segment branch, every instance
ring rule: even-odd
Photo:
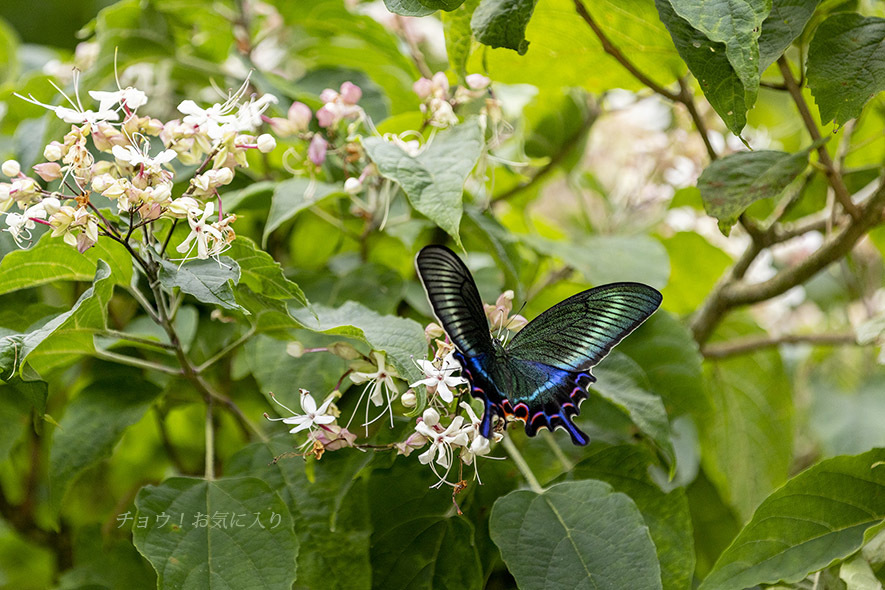
[[[763,336],[744,338],[711,344],[703,348],[701,352],[705,358],[714,359],[720,359],[750,353],[761,349],[774,347],[784,344],[800,344],[804,343],[821,346],[856,345],[857,341],[855,333],[835,333],[825,334],[790,334],[777,337]]]
[[[636,68],[610,40],[589,13],[581,0],[574,0],[575,7],[577,12],[590,27],[599,39],[605,52],[609,54],[642,83],[647,86],[656,93],[669,99],[675,102],[683,102],[681,96],[670,91],[656,83],[652,79]]]
[[[694,101],[694,97],[687,85],[684,78],[679,79],[680,92],[678,101],[685,105],[703,141],[709,157],[712,162],[718,159],[718,155],[713,146],[709,138],[705,123],[697,109]]]
[[[825,173],[837,199],[845,210],[856,220],[860,217],[860,211],[852,201],[841,175],[834,164],[825,145],[821,144],[817,149],[820,163],[825,168]],[[813,142],[818,142],[823,139],[804,98],[801,90],[793,76],[786,58],[782,56],[777,62],[784,79],[785,84],[796,105],[800,115],[810,135]]]

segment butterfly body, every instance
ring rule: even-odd
[[[471,394],[485,404],[480,433],[488,439],[495,415],[505,419],[512,416],[524,421],[527,434],[533,437],[540,428],[565,428],[575,444],[587,444],[588,438],[571,420],[587,397],[586,385],[596,380],[588,370],[604,358],[613,346],[647,319],[660,306],[661,296],[654,288],[638,283],[614,283],[579,293],[544,312],[518,332],[506,347],[491,336],[477,288],[467,267],[450,249],[440,246],[426,246],[417,256],[416,265],[435,314],[457,348],[455,354],[471,386]]]

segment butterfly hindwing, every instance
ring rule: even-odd
[[[485,315],[481,298],[471,274],[460,258],[446,247],[430,245],[422,249],[416,257],[416,267],[434,312],[448,335],[461,352],[468,356],[490,353],[493,349],[488,322]]]

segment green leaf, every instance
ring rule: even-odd
[[[660,395],[668,407],[670,416],[688,414],[701,421],[711,410],[710,399],[705,387],[702,366],[702,359],[696,342],[685,325],[673,315],[663,310],[659,310],[634,332],[618,345],[617,351],[630,357],[642,368],[649,381],[651,391]]]
[[[425,358],[427,347],[423,327],[414,320],[392,316],[381,315],[355,302],[350,301],[338,308],[330,308],[318,305],[313,306],[317,316],[313,317],[305,310],[296,310],[293,314],[306,328],[320,333],[352,337],[367,343],[375,350],[381,350],[387,353],[390,363],[394,366],[401,377],[411,382],[420,378],[420,374],[413,363],[411,358]]]
[[[253,292],[247,285],[239,285],[235,292],[237,301],[248,313],[248,320],[258,333],[269,333],[278,332],[285,333],[293,329],[302,328],[301,324],[292,316],[286,303],[278,299],[272,299]]]
[[[417,0],[422,4],[428,8],[435,10],[451,11],[457,9],[465,0]]]
[[[662,589],[661,574],[653,542],[641,514],[631,499],[603,482],[586,480],[556,484],[540,494],[529,491],[516,491],[500,498],[494,504],[490,519],[490,535],[500,549],[504,560],[521,588],[593,588],[615,590],[626,588]]]
[[[661,239],[670,260],[671,274],[668,283],[662,290],[664,308],[676,314],[687,315],[698,309],[724,272],[734,262],[730,256],[712,244],[704,237],[692,231],[684,231]]]
[[[435,12],[435,9],[427,7],[418,0],[384,0],[384,4],[390,12],[398,15],[419,17],[426,16]]]
[[[300,212],[322,201],[327,197],[341,194],[343,190],[341,186],[314,181],[305,178],[295,177],[279,183],[274,190],[272,201],[261,242],[266,245],[269,235],[287,221],[293,218]]]
[[[164,288],[168,290],[178,287],[184,292],[193,296],[200,301],[227,309],[247,311],[236,302],[232,287],[240,281],[240,269],[238,263],[228,257],[224,256],[217,261],[215,259],[195,260],[179,265],[166,260],[162,260],[159,276],[160,281]]]
[[[713,570],[700,586],[701,590],[741,589],[761,584],[794,583],[840,559],[850,556],[863,546],[865,532],[882,521],[885,514],[885,449],[876,449],[860,455],[837,457],[823,461],[794,477],[764,500],[748,523],[718,560]]]
[[[48,384],[42,381],[23,381],[18,376],[0,385],[0,423],[6,425],[0,432],[0,463],[4,463],[18,440],[22,437],[25,428],[31,428],[31,416],[33,412],[35,423],[42,420],[48,395]]]
[[[303,292],[297,284],[286,278],[279,263],[253,241],[246,237],[239,237],[232,244],[227,253],[239,266],[241,275],[239,281],[255,292],[269,298],[285,300],[293,298],[302,305],[309,305]]]
[[[19,79],[20,63],[18,56],[18,51],[19,41],[15,31],[5,20],[0,19],[0,85]]]
[[[651,237],[643,235],[631,236],[611,236],[593,235],[576,242],[560,242],[532,236],[522,236],[523,240],[542,253],[558,258],[579,270],[591,284],[596,285],[624,281],[639,281],[661,289],[667,282],[670,272],[670,266],[666,251],[659,241]]]
[[[521,56],[527,52],[529,43],[525,38],[526,28],[532,16],[537,0],[481,0],[471,19],[471,27],[474,35],[478,41],[493,48],[502,47],[514,50]]]
[[[748,518],[760,501],[786,479],[792,456],[792,410],[791,387],[782,365],[779,353],[774,349],[709,363],[706,373],[708,390],[711,396],[713,412],[699,425],[702,455],[702,465],[726,502],[733,506],[744,519]]]
[[[49,468],[52,475],[50,492],[51,504],[56,514],[71,483],[88,467],[111,455],[114,447],[128,427],[139,421],[161,391],[159,387],[142,379],[139,372],[129,371],[92,383],[79,393],[68,405],[58,428],[53,434]],[[124,380],[127,386],[119,387]]]
[[[707,213],[718,219],[720,229],[725,235],[729,234],[731,227],[748,206],[757,200],[778,196],[796,178],[804,171],[808,164],[810,147],[794,154],[778,151],[764,150],[734,153],[711,163],[700,176],[697,183]]]
[[[378,589],[429,590],[438,588],[479,589],[483,587],[482,571],[474,539],[473,527],[467,519],[453,515],[451,496],[431,487],[436,478],[428,468],[416,469],[410,458],[397,460],[391,469],[374,471],[368,485],[372,523],[371,553],[373,566],[373,587]]]
[[[748,107],[753,105],[758,90],[760,77],[758,40],[763,22],[767,18],[772,6],[772,0],[720,0],[700,3],[694,0],[670,0],[673,10],[694,28],[701,32],[711,41],[724,44],[727,58],[746,89]]]
[[[593,369],[593,373],[597,380],[589,386],[604,399],[624,412],[639,429],[650,438],[659,452],[670,466],[675,466],[675,453],[670,435],[670,429],[665,407],[660,397],[643,389],[630,375],[628,371],[633,367],[623,365],[633,365],[630,360],[619,354],[612,354],[599,366]]]
[[[339,357],[327,353],[306,354],[299,358],[295,358],[288,354],[286,349],[288,342],[276,339],[264,335],[260,335],[247,342],[244,348],[247,363],[262,392],[274,392],[278,398],[288,405],[291,399],[297,406],[298,388],[310,390],[319,401],[334,388],[336,382],[347,370],[347,363]],[[306,347],[320,347],[341,339],[299,331],[296,335],[298,341]]]
[[[365,479],[359,475],[372,460],[372,454],[342,452],[325,454],[320,462],[306,462],[298,458],[285,459],[272,463],[273,458],[292,450],[292,437],[287,434],[268,442],[252,444],[238,452],[228,463],[230,475],[259,477],[279,493],[291,512],[299,545],[306,548],[297,555],[298,587],[338,590],[368,590],[371,586],[371,568],[369,558],[369,538],[371,530]]]
[[[410,156],[400,148],[380,138],[367,136],[362,142],[369,156],[377,166],[381,175],[394,181],[400,185],[413,207],[448,233],[460,247],[459,227],[463,209],[462,200],[463,187],[467,177],[475,165],[483,149],[482,133],[476,119],[437,133],[430,144],[417,156]]]
[[[665,494],[653,481],[649,475],[649,467],[655,459],[643,448],[634,445],[604,446],[590,446],[589,453],[570,471],[569,478],[577,480],[591,479],[600,480],[612,486],[614,491],[626,494],[635,502],[644,519],[656,548],[661,568],[662,585],[664,590],[680,590],[690,587],[694,572],[695,562],[693,546],[692,526],[687,498],[682,487]]]
[[[132,278],[132,259],[123,246],[109,239],[102,239],[83,254],[46,232],[35,246],[27,250],[16,250],[7,254],[0,262],[0,294],[62,280],[75,281],[91,281],[95,275],[99,259],[105,261],[116,284],[128,285]]]
[[[806,25],[811,18],[821,0],[772,0],[771,11],[763,23],[761,34],[758,41],[759,45],[760,73],[764,71],[779,58],[790,45],[803,31]]]
[[[5,360],[9,358],[7,350],[11,348],[20,368],[26,361],[37,371],[41,373],[55,367],[68,364],[78,357],[95,352],[93,337],[95,333],[106,328],[107,307],[113,293],[114,286],[109,267],[103,260],[98,260],[93,286],[83,292],[70,311],[60,314],[31,332],[8,338],[0,346],[0,359]],[[4,366],[2,374],[9,375],[16,365]]]
[[[807,69],[808,85],[819,107],[822,124],[835,119],[836,125],[843,125],[849,120],[859,116],[865,104],[885,88],[885,19],[876,17],[864,17],[855,13],[839,13],[830,17],[819,26],[809,46]]]
[[[561,93],[563,88],[574,87],[602,93],[616,87],[635,91],[645,87],[612,57],[605,53],[599,40],[577,12],[573,0],[545,0],[538,2],[524,35],[532,42],[529,50],[523,57],[513,50],[502,48],[475,52],[468,69],[485,72],[496,82],[511,84],[529,83],[540,88],[543,94]],[[583,3],[597,23],[621,52],[628,56],[635,66],[663,87],[673,83],[685,72],[685,65],[679,58],[652,4],[647,0],[595,0]]]
[[[446,46],[446,52],[448,56],[450,68],[457,76],[459,81],[463,84],[467,73],[467,61],[470,55],[473,39],[471,27],[471,17],[478,4],[479,0],[468,0],[454,11],[442,13],[441,18],[443,23]]]
[[[858,555],[850,560],[843,563],[840,568],[839,575],[840,579],[845,582],[848,590],[882,590],[882,584],[877,578],[872,568],[862,555]]]
[[[746,124],[746,112],[753,103],[753,97],[749,96],[744,84],[729,61],[724,44],[712,41],[675,12],[669,0],[654,0],[662,22],[666,25],[676,49],[697,80],[707,99],[725,123],[728,129],[738,135]]]
[[[140,490],[135,501],[137,511],[132,531],[134,544],[141,554],[149,560],[158,574],[158,588],[200,589],[265,588],[290,589],[296,575],[295,561],[299,548],[290,513],[284,502],[264,481],[251,477],[218,479],[213,481],[179,477],[168,479],[158,486],[149,485]]]

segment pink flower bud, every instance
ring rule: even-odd
[[[57,179],[61,177],[61,166],[56,162],[47,162],[35,165],[32,167],[38,176],[45,181],[49,182]]]
[[[336,101],[339,96],[337,92],[332,89],[327,88],[321,92],[320,96],[320,100],[324,103],[331,103]]]
[[[480,90],[484,89],[488,87],[490,83],[490,79],[487,77],[480,74],[469,74],[465,79],[467,84],[471,89],[476,90]]]
[[[335,116],[331,109],[326,106],[322,106],[316,113],[317,118],[319,126],[325,128],[329,127],[333,125],[335,121]]]
[[[287,114],[287,118],[296,126],[297,130],[302,131],[307,128],[312,118],[312,113],[310,108],[305,104],[295,101],[290,107]]]
[[[432,90],[432,84],[431,80],[422,77],[413,84],[413,90],[419,98],[423,100],[428,98],[431,94]]]
[[[340,94],[342,101],[348,104],[355,105],[360,99],[362,95],[361,89],[356,85],[351,82],[347,81],[340,86]]]
[[[312,139],[308,149],[308,157],[315,165],[320,166],[325,161],[328,142],[323,137],[318,134],[315,134]]]
[[[432,82],[434,94],[439,97],[444,97],[447,95],[449,88],[448,78],[444,72],[438,72],[432,76]]]

